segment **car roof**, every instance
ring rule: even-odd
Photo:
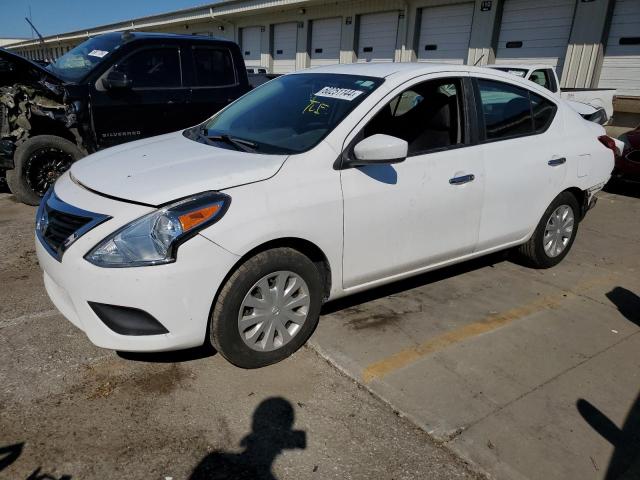
[[[485,67],[490,68],[503,68],[529,70],[536,69],[545,69],[554,68],[550,65],[538,64],[493,64],[491,65],[485,65]]]
[[[205,42],[228,43],[235,43],[225,38],[204,36],[202,35],[190,35],[166,33],[145,32],[133,31],[125,31],[123,32],[112,32],[103,34],[98,36],[118,38],[118,36],[122,44],[133,41],[146,39],[163,40],[180,40],[194,42]]]

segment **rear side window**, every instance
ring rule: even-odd
[[[235,84],[235,74],[231,55],[228,49],[195,47],[193,50],[195,70],[195,86],[223,86]]]
[[[478,79],[478,84],[485,127],[485,139],[490,140],[504,139],[544,132],[552,122],[557,108],[554,103],[526,89],[496,81]]]
[[[132,80],[133,88],[142,88],[177,87],[181,86],[181,77],[179,53],[178,48],[153,48],[139,51],[126,58],[117,68],[120,71],[126,73],[129,79]]]
[[[550,125],[555,115],[557,109],[556,105],[552,102],[534,93],[530,92],[530,95],[535,133],[543,133]]]

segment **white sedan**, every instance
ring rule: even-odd
[[[59,310],[98,346],[125,351],[162,351],[197,346],[209,341],[231,363],[248,369],[281,361],[302,346],[316,327],[322,302],[514,246],[533,267],[550,268],[569,253],[580,222],[613,170],[615,145],[601,126],[586,121],[548,90],[504,72],[464,66],[395,63],[328,66],[285,75],[253,90],[204,123],[193,128],[108,149],[76,162],[45,196],[37,214],[37,252],[48,293]]]

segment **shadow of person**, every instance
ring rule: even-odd
[[[640,478],[640,393],[631,408],[624,422],[622,428],[618,428],[603,412],[586,400],[579,399],[576,405],[579,412],[582,416],[593,429],[614,446],[614,451],[607,469],[605,480],[636,480]]]
[[[614,288],[606,294],[607,298],[617,307],[621,314],[625,316],[628,320],[637,325],[640,326],[640,297],[634,293],[620,286]]]
[[[272,466],[277,456],[287,449],[306,449],[306,435],[304,431],[292,430],[295,417],[292,405],[285,399],[278,397],[274,397],[263,400],[253,413],[252,432],[243,439],[240,445],[246,448],[240,454],[221,452],[214,452],[205,456],[195,468],[190,476],[190,480],[241,480],[245,479],[266,480],[277,480],[272,471]]]
[[[6,468],[16,461],[20,456],[23,450],[24,442],[16,444],[0,447],[0,472]]]

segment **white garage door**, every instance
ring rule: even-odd
[[[527,64],[538,63],[554,66],[560,78],[562,72],[562,67],[566,53],[573,19],[575,0],[541,0],[534,2],[527,0],[506,0],[504,7],[496,56],[496,63],[523,63]]]
[[[599,82],[599,88],[617,88],[616,95],[640,96],[640,0],[617,0],[614,9],[609,35],[605,49],[604,59]]]
[[[243,56],[246,66],[260,66],[261,62],[261,27],[246,27],[241,30],[241,45]]]
[[[357,52],[358,62],[393,62],[395,56],[396,42],[398,27],[398,11],[362,15],[359,19],[358,52]]]
[[[474,7],[474,3],[466,3],[462,4],[450,5],[427,8],[423,8],[421,14],[421,21],[417,55],[419,62],[437,62],[444,63],[465,64],[467,60]]]
[[[297,22],[285,23],[274,25],[273,46],[273,73],[286,73],[295,70],[297,43]]]
[[[339,63],[340,53],[341,23],[341,18],[331,18],[329,19],[313,20],[311,24],[311,47],[310,58],[311,66],[334,64]]]

